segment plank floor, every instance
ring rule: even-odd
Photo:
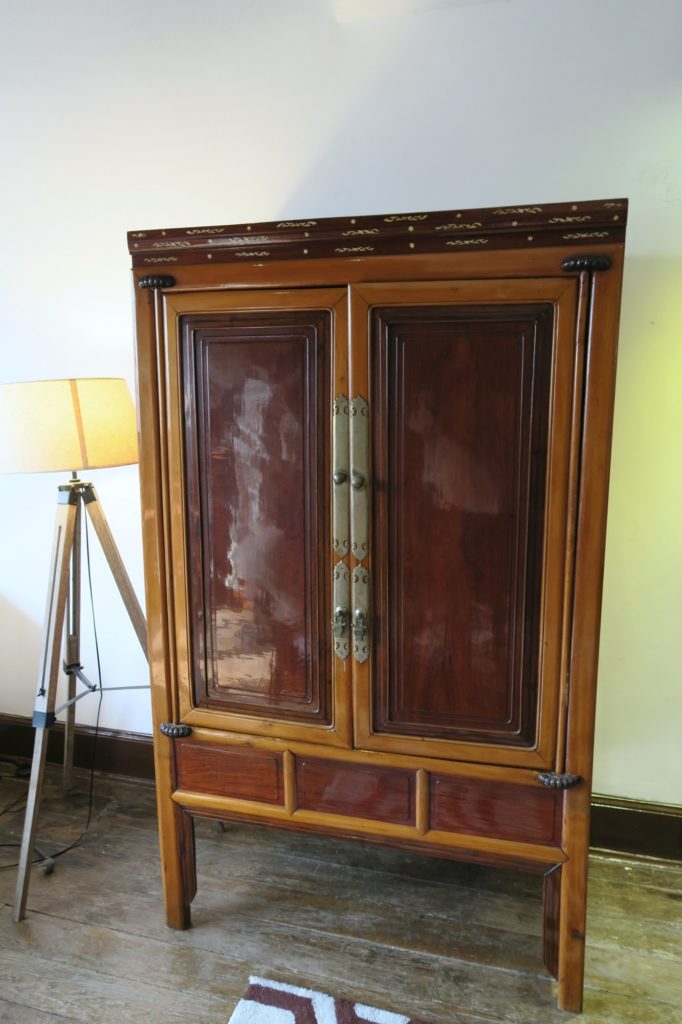
[[[555,1010],[555,986],[542,965],[540,880],[535,876],[454,863],[343,841],[250,826],[197,823],[198,894],[193,905],[193,928],[185,933],[166,929],[163,916],[153,790],[150,786],[97,777],[92,825],[81,844],[58,860],[52,876],[33,869],[26,920],[17,926],[10,920],[17,871],[0,869],[0,1024],[129,1024],[226,1024],[252,973],[303,985],[442,1024],[569,1024],[677,1024],[682,1021],[682,865],[594,856],[591,861],[585,1012],[581,1017]],[[50,853],[65,847],[80,835],[87,811],[87,782],[81,778],[68,797],[61,794],[56,773],[49,772],[40,823],[38,844]],[[13,774],[10,765],[0,765],[0,811],[27,789]],[[23,815],[11,808],[0,816],[0,844],[19,841]],[[2,846],[0,863],[16,862],[17,848]]]

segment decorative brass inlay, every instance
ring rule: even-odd
[[[487,244],[489,240],[488,238],[476,238],[474,239],[462,239],[450,240],[446,242],[446,246],[454,246],[452,247],[461,246]]]
[[[234,252],[233,255],[237,257],[258,257],[269,256],[271,252],[263,250],[264,251],[246,251]]]
[[[460,222],[458,223],[450,223],[436,226],[435,231],[459,230],[476,230],[482,226],[482,222],[476,222],[468,223]]]
[[[387,223],[410,222],[416,222],[426,220],[429,214],[415,214],[413,215],[393,215],[384,217],[384,222]]]
[[[536,214],[542,212],[542,207],[537,206],[535,207],[527,207],[519,206],[521,207],[502,208],[494,210],[494,215],[522,214],[520,213]]]
[[[178,258],[175,256],[160,256],[156,257],[144,257],[144,262],[149,263],[160,263],[177,262]]]
[[[187,229],[184,234],[191,235],[199,235],[220,234],[227,230],[223,227],[210,227],[208,228],[203,228]]]
[[[375,235],[380,233],[380,228],[373,228],[371,229],[354,229],[343,232],[343,237],[354,236],[371,235]]]
[[[579,222],[583,222],[591,220],[591,215],[580,215],[578,216],[574,216],[554,217],[549,220],[549,224],[558,224]]]
[[[147,236],[145,232],[133,232],[135,233],[131,233],[131,237],[138,238],[143,238]]]
[[[254,244],[268,244],[271,240],[271,236],[267,235],[261,235],[259,236],[231,236],[218,239],[210,238],[209,244],[245,245]]]
[[[374,251],[375,246],[356,246],[354,247],[338,247],[333,250],[337,253],[342,254],[370,252]]]
[[[608,231],[595,231],[593,232],[576,232],[564,234],[562,237],[566,240],[576,240],[594,238],[604,238],[608,237],[609,233]]]
[[[291,221],[281,222],[277,224],[277,228],[294,228],[315,226],[318,222],[314,220],[308,220],[306,221]]]
[[[603,204],[605,208],[614,208],[621,209],[624,207],[624,203],[612,201],[608,201]]]
[[[191,247],[191,242],[187,241],[157,241],[152,244],[152,248],[184,248]]]

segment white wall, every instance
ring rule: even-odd
[[[680,608],[682,604],[680,340],[682,263],[682,4],[675,0],[502,0],[469,4],[449,0],[222,0],[27,0],[23,5],[3,0],[0,69],[4,110],[2,136],[2,380],[134,373],[126,229],[627,196],[631,199],[608,543],[595,779],[597,791],[682,803]],[[0,711],[29,715],[32,705],[57,476],[0,477]],[[146,667],[99,556],[94,571],[105,682],[144,682]],[[136,468],[93,474],[131,575],[143,593]],[[102,721],[109,727],[148,731],[150,724],[146,694],[106,696]],[[79,705],[79,720],[92,723],[95,701]],[[89,638],[83,656],[90,671],[94,664]]]

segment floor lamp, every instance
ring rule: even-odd
[[[81,535],[83,513],[89,515],[145,656],[147,640],[145,619],[92,484],[79,479],[78,471],[137,463],[136,412],[125,380],[112,378],[89,378],[27,382],[0,385],[0,473],[71,472],[71,479],[58,486],[56,519],[33,718],[35,737],[13,917],[16,922],[24,918],[44,774],[48,733],[58,713],[65,710],[64,786],[69,789],[72,779],[75,702],[99,688],[86,677],[80,661]],[[57,686],[61,667],[67,675],[67,700],[56,708]],[[61,663],[62,637],[65,632],[65,661]],[[79,682],[85,689],[77,692]]]

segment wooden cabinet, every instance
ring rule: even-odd
[[[545,875],[545,963],[558,980],[559,1006],[579,1010],[582,997],[587,852],[595,688],[618,311],[627,203],[613,200],[563,205],[136,232],[129,235],[136,284],[142,493],[161,844],[168,923],[186,928],[194,889],[193,817],[237,818],[388,843],[437,855],[519,867]]]

